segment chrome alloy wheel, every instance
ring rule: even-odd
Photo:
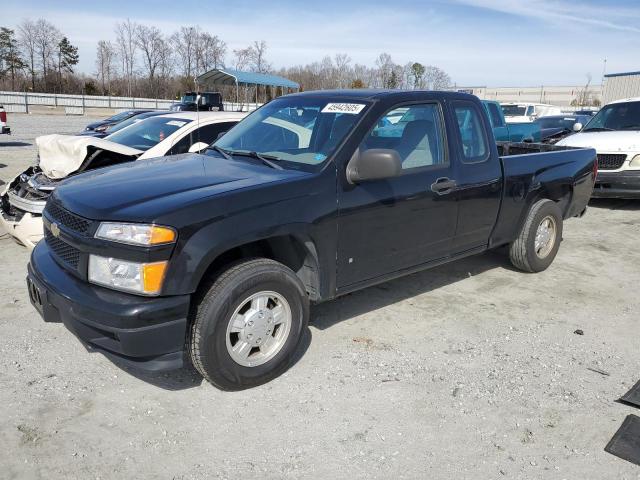
[[[535,252],[539,259],[543,259],[547,257],[552,250],[556,242],[557,228],[555,219],[551,216],[546,216],[541,221],[537,229],[535,237]]]
[[[262,291],[252,295],[240,303],[229,320],[226,336],[226,342],[228,353],[235,362],[243,366],[252,367],[264,364],[273,358],[283,347],[289,335],[292,322],[292,313],[289,304],[282,295],[272,291]]]

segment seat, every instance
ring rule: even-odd
[[[355,116],[348,114],[343,114],[334,120],[329,137],[327,139],[321,149],[321,152],[327,154],[331,152],[344,137],[354,122]]]
[[[412,168],[433,165],[438,157],[438,149],[435,131],[435,126],[433,122],[429,120],[414,120],[406,124],[402,134],[402,139],[397,149],[401,159],[403,168]]]

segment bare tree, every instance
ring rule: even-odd
[[[137,25],[128,19],[127,20],[117,24],[115,29],[117,50],[122,63],[122,73],[126,80],[127,90],[128,97],[132,95],[132,91],[136,61],[136,54],[137,50],[136,35]]]
[[[31,78],[32,89],[34,92],[36,88],[35,84],[36,78],[36,54],[37,32],[37,28],[35,22],[29,19],[22,21],[18,28],[19,34],[19,43],[27,57],[28,68]]]
[[[36,25],[35,51],[40,63],[45,89],[48,89],[48,73],[51,68],[55,68],[54,64],[57,47],[63,37],[60,31],[52,24],[43,18],[37,20]]]
[[[113,65],[116,58],[116,52],[113,44],[109,41],[99,40],[97,47],[96,59],[97,77],[101,80],[102,91],[103,95],[111,91],[111,80],[113,72]]]
[[[442,90],[450,87],[452,83],[450,76],[444,71],[438,67],[429,65],[425,70],[425,82],[428,88],[432,90]]]
[[[233,53],[235,57],[234,62],[236,70],[242,70],[249,66],[252,58],[253,53],[251,46],[243,49],[233,50]]]
[[[171,43],[175,46],[175,50],[177,54],[178,61],[181,66],[182,74],[186,77],[191,78],[194,73],[194,69],[196,69],[197,45],[199,38],[199,29],[193,26],[187,27],[182,27],[171,36]]]
[[[376,60],[376,65],[378,69],[378,86],[384,88],[394,88],[389,86],[390,81],[392,73],[394,69],[394,63],[390,55],[386,53],[381,53]]]
[[[225,42],[214,35],[212,35],[207,32],[200,32],[198,35],[196,45],[196,69],[199,75],[211,69],[225,66],[224,65],[224,60],[227,50],[227,46]]]
[[[346,88],[348,83],[348,79],[349,67],[351,62],[351,58],[345,53],[336,54],[334,58],[334,62],[336,73],[336,77],[337,83],[336,87],[341,88]]]
[[[154,26],[138,25],[136,32],[136,43],[142,54],[143,62],[146,72],[150,89],[153,95],[157,95],[158,90],[157,75],[157,71],[167,59],[167,52],[170,48],[167,41],[160,30]]]
[[[574,106],[586,106],[592,104],[592,93],[590,90],[590,86],[592,79],[591,73],[586,73],[586,83],[584,87],[578,91],[575,99],[570,103]]]
[[[250,53],[250,61],[252,70],[259,73],[266,73],[271,70],[271,65],[267,62],[266,57],[267,45],[266,41],[262,40],[260,41],[254,41],[253,46],[249,47]]]

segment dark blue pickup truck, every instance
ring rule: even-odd
[[[300,93],[278,98],[251,114],[202,154],[189,154],[128,163],[75,176],[54,191],[44,209],[45,240],[36,245],[27,271],[30,300],[47,322],[63,322],[90,349],[100,351],[118,362],[149,370],[177,369],[189,360],[208,381],[223,389],[242,389],[263,383],[284,372],[292,362],[310,316],[310,303],[324,301],[403,275],[506,245],[513,265],[524,272],[541,272],[551,264],[561,243],[564,220],[584,213],[595,180],[595,151],[533,144],[495,143],[485,109],[476,97],[459,93],[407,91],[353,90]],[[393,127],[402,117],[401,133]]]

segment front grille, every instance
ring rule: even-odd
[[[64,226],[73,231],[83,234],[87,233],[91,225],[91,221],[70,212],[63,208],[53,201],[49,201],[46,206],[46,212],[52,221]]]
[[[45,240],[48,246],[55,256],[65,264],[74,269],[77,270],[80,258],[80,251],[74,247],[54,236],[49,229],[45,228]]]
[[[626,154],[597,154],[598,162],[598,170],[615,170],[621,168],[626,159]]]

